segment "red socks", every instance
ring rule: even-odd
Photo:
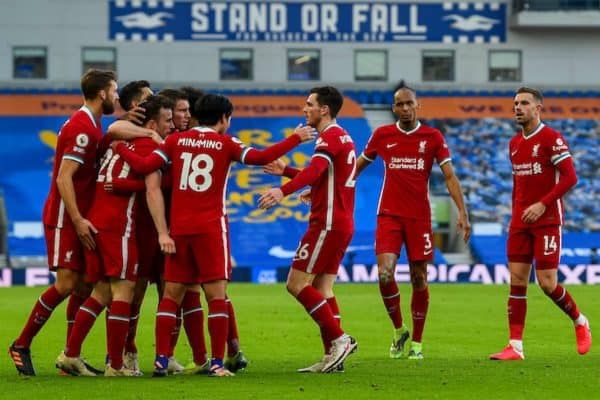
[[[420,343],[422,342],[422,336],[428,310],[429,300],[429,292],[427,287],[423,290],[419,291],[413,290],[412,294],[411,305],[411,309],[413,325],[412,341]]]
[[[81,306],[76,315],[74,324],[69,337],[65,351],[65,354],[69,357],[78,357],[80,356],[82,344],[97,318],[104,308],[104,306],[97,302],[93,297],[89,297]]]
[[[510,340],[516,340],[521,341],[523,337],[523,333],[527,308],[527,286],[522,286],[510,285],[510,293],[507,306],[508,308],[508,320],[509,324]]]
[[[390,318],[391,319],[395,329],[401,328],[403,323],[400,306],[400,294],[397,283],[392,280],[391,282],[383,283],[379,281],[379,287],[380,291],[385,307]]]
[[[576,320],[580,316],[580,312],[575,302],[567,290],[559,284],[558,284],[554,290],[549,296],[561,310],[567,314],[572,320]]]
[[[131,311],[130,303],[119,301],[113,301],[110,307],[110,315],[109,315],[107,328],[108,334],[108,353],[112,368],[119,370],[123,367],[123,352],[128,331]]]
[[[67,326],[67,333],[66,337],[67,343],[75,320],[76,315],[80,307],[86,299],[79,296],[73,293],[69,296],[69,299],[66,310]]]
[[[304,307],[309,314],[321,329],[323,340],[329,342],[343,335],[344,333],[335,319],[330,306],[317,289],[312,286],[308,285],[298,294],[297,299]]]
[[[182,321],[183,323],[182,312],[181,307],[177,310],[176,315],[176,322],[171,333],[170,345],[168,354],[166,355],[169,357],[173,356],[176,345],[178,341],[179,336],[181,329]]]
[[[130,314],[129,325],[125,347],[125,353],[137,353],[136,339],[137,329],[139,319],[141,304],[131,304],[131,310]]]
[[[234,309],[230,299],[226,297],[225,301],[227,302],[229,318],[228,316],[228,329],[227,348],[227,352],[228,356],[235,356],[239,351],[239,337],[235,315]]]
[[[177,303],[173,300],[164,296],[159,305],[156,315],[155,330],[156,355],[164,356],[168,356],[171,341],[172,333],[176,323],[178,307]]]
[[[196,365],[201,365],[207,362],[207,352],[204,334],[204,315],[200,299],[200,293],[191,291],[186,291],[185,295],[182,302],[183,320],[184,326],[193,355],[193,359]]]
[[[335,320],[341,329],[341,318],[339,308],[335,297],[331,297],[326,299],[327,303],[328,303],[333,315]],[[324,333],[321,328],[321,337],[323,342],[324,350],[325,355],[329,353],[331,346],[331,341],[326,341]]]
[[[225,299],[214,299],[208,302],[209,313],[208,316],[208,329],[211,340],[211,358],[216,359],[223,360],[224,356],[227,339],[228,325],[228,318],[229,314],[228,310],[228,306]]]
[[[55,286],[51,286],[43,293],[35,304],[32,310],[28,320],[20,335],[15,342],[16,346],[25,348],[29,348],[34,337],[42,328],[56,306],[57,306],[62,302],[64,298],[60,296]]]

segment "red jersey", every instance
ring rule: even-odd
[[[207,127],[195,127],[188,131],[173,133],[148,157],[139,157],[129,151],[120,143],[116,149],[139,173],[148,173],[170,162],[172,180],[170,218],[170,232],[174,235],[192,235],[214,230],[215,223],[226,215],[226,189],[231,163],[237,161],[252,165],[263,165],[275,160],[300,143],[300,136],[295,134],[278,143],[260,151],[246,146],[238,139],[226,134],[221,134]]]
[[[321,132],[315,143],[314,152],[310,164],[300,172],[289,182],[281,187],[282,192],[287,195],[307,185],[311,185],[311,211],[309,221],[311,227],[316,226],[321,229],[349,232],[354,232],[354,214],[355,192],[356,152],[355,146],[351,137],[343,128],[336,124],[331,124]]]
[[[402,130],[398,123],[378,127],[372,134],[361,156],[372,163],[378,155],[382,158],[385,166],[384,179],[378,206],[377,214],[414,218],[424,220],[431,220],[431,212],[428,194],[429,180],[434,160],[441,166],[446,163],[451,161],[449,150],[442,133],[438,130],[418,122],[415,128],[409,131]]]
[[[549,225],[562,225],[563,209],[562,198],[558,198],[554,201],[548,203],[544,214],[533,224],[526,224],[520,219],[525,209],[535,203],[540,201],[554,189],[559,180],[558,164],[571,157],[568,146],[561,134],[542,123],[527,137],[520,133],[516,134],[509,143],[509,147],[513,178],[512,214],[511,227],[529,227]]]
[[[138,180],[143,187],[143,176],[137,176],[131,169],[128,163],[123,160],[120,155],[108,149],[101,161],[96,183],[96,190],[93,202],[87,217],[96,228],[119,233],[126,237],[130,237],[137,222],[140,203],[146,212],[145,217],[150,218],[149,222],[150,226],[154,226],[146,206],[144,193],[134,192],[123,195],[107,192],[104,188],[105,183],[116,182],[122,180]],[[159,146],[151,138],[139,138],[131,141],[128,148],[142,156],[146,156]]]
[[[45,203],[42,218],[45,225],[62,228],[65,223],[71,223],[63,201],[60,195],[56,182],[59,168],[63,159],[73,160],[81,165],[73,176],[73,183],[78,208],[81,214],[85,216],[90,208],[94,194],[94,183],[96,179],[97,155],[98,146],[102,138],[102,131],[100,120],[95,119],[92,112],[84,105],[67,120],[59,132],[54,162],[50,190]]]
[[[173,235],[184,235],[202,233],[204,225],[211,229],[215,225],[208,223],[226,216],[226,188],[232,161],[239,161],[243,163],[247,151],[252,148],[246,146],[238,139],[226,134],[221,134],[205,127],[195,127],[188,131],[171,134],[155,152],[164,157],[166,161],[172,163],[171,167],[173,183],[171,195],[170,230]]]

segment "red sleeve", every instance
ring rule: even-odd
[[[289,178],[294,178],[297,174],[301,172],[301,170],[293,167],[286,166],[284,167],[283,176]]]
[[[450,152],[444,137],[441,132],[437,131],[437,134],[439,142],[439,146],[436,152],[436,160],[438,164],[440,167],[451,160]]]
[[[295,147],[300,144],[300,137],[296,134],[295,134],[263,150],[258,150],[249,147],[244,149],[241,154],[239,160],[243,163],[249,165],[263,165],[273,161],[284,155]]]
[[[564,196],[577,182],[577,178],[572,158],[569,157],[555,165],[560,175],[559,180],[550,193],[549,193],[540,200],[546,207],[553,202]]]
[[[112,180],[113,188],[113,192],[118,195],[127,195],[131,193],[145,190],[145,181],[138,179],[129,179],[117,178]]]
[[[135,172],[141,175],[146,175],[158,169],[167,163],[168,161],[164,152],[159,153],[159,149],[145,157],[140,156],[130,149],[123,143],[119,143],[116,147],[116,151],[131,167]]]
[[[379,128],[373,132],[368,141],[361,155],[367,160],[367,161],[372,162],[376,159],[377,155],[377,140],[378,136]]]
[[[300,172],[290,181],[281,187],[282,192],[286,196],[306,186],[313,184],[328,167],[329,161],[323,157],[315,155],[307,167]]]

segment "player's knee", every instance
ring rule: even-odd
[[[538,284],[541,289],[545,294],[549,296],[554,290],[556,287],[556,283],[550,280],[539,280]]]
[[[62,297],[66,297],[70,295],[70,294],[74,292],[77,286],[77,282],[75,280],[71,279],[58,279],[55,283],[54,285],[57,291]]]
[[[389,265],[387,265],[383,264],[385,265],[380,265],[378,268],[378,275],[380,283],[384,283],[385,284],[391,282],[394,278],[394,269]]]
[[[301,290],[301,289],[298,288],[298,285],[293,282],[288,281],[286,284],[286,288],[287,290],[292,296],[297,297],[297,296]]]

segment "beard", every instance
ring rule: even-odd
[[[102,104],[102,110],[103,114],[108,115],[114,113],[115,109],[115,107],[114,102],[112,102],[108,100],[104,100]]]

